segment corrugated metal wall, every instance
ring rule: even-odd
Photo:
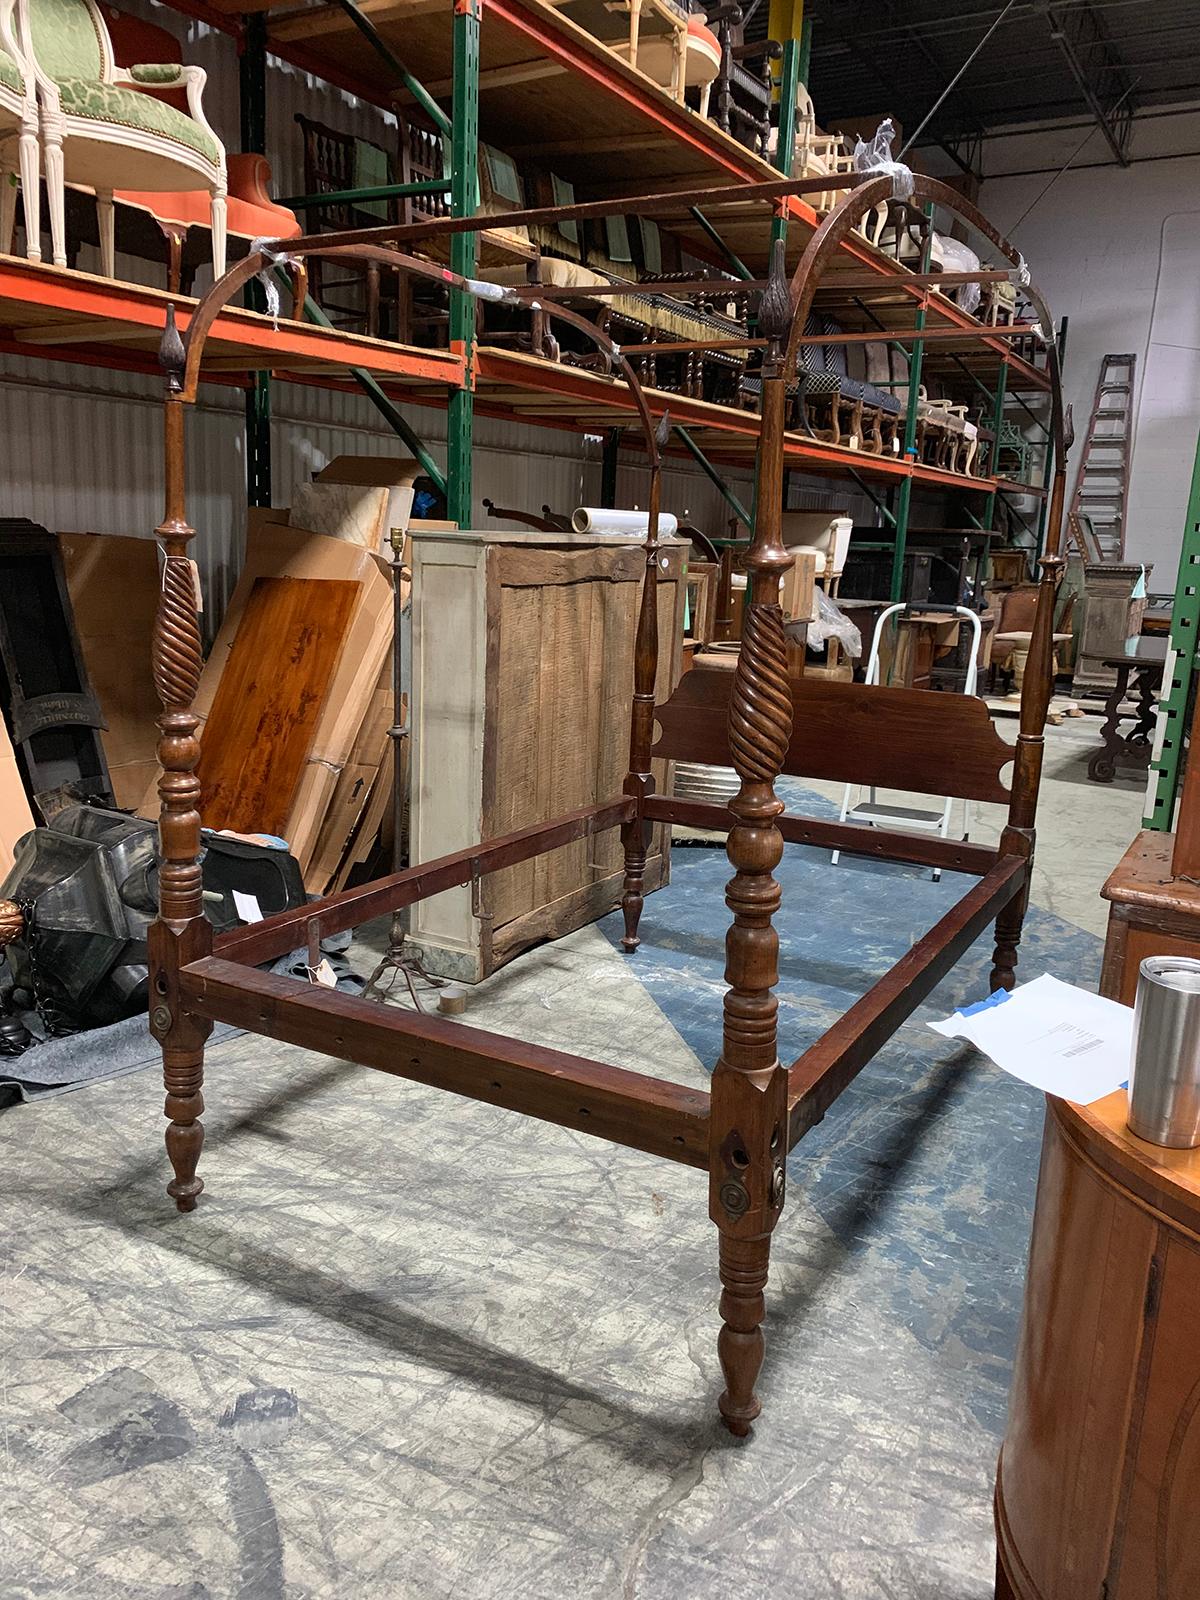
[[[56,530],[150,535],[162,515],[160,389],[155,379],[103,369],[0,355],[0,438],[4,439],[3,513],[28,516]],[[234,388],[206,384],[188,426],[189,517],[198,532],[196,552],[205,580],[208,627],[214,627],[237,575],[245,523],[245,469],[242,394]],[[476,418],[474,488],[477,516],[482,499],[537,513],[545,502],[561,513],[599,498],[600,442],[554,429]],[[403,453],[403,448],[363,396],[279,383],[273,388],[273,500],[287,506],[296,487],[338,453]],[[277,195],[303,190],[302,148],[295,111],[386,143],[391,116],[271,58],[268,81],[268,147]],[[232,149],[239,147],[238,58],[233,40],[144,0],[122,0],[122,8],[173,32],[184,41],[184,57],[209,71],[204,103],[211,123]],[[730,512],[718,491],[689,463],[665,472],[663,507],[718,536],[726,531]],[[870,521],[866,498],[817,479],[793,485],[792,504],[837,507],[854,503],[856,517]],[[439,408],[408,407],[404,413],[437,458],[444,459],[446,416]],[[646,477],[630,459],[619,474],[619,501],[627,505],[645,505]],[[163,285],[166,270],[133,258],[118,258],[118,273],[133,280]],[[730,473],[730,485],[746,505],[751,497],[750,473]],[[84,247],[78,264],[82,270],[99,270],[94,250]]]

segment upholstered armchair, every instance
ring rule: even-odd
[[[14,0],[0,0],[0,253],[11,253],[15,221],[16,181],[19,170],[23,200],[27,257],[40,260],[40,210],[38,128],[35,80],[14,27]]]
[[[201,101],[207,76],[201,67],[166,63],[116,68],[109,31],[95,0],[20,0],[22,42],[36,74],[54,263],[66,265],[64,184],[68,180],[91,188],[96,192],[102,271],[112,277],[115,264],[113,189],[158,192],[202,188],[209,193],[214,275],[224,273],[226,252],[226,158],[224,148],[207,122]],[[155,95],[182,87],[188,96],[186,113]]]

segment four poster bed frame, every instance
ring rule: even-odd
[[[789,284],[778,242],[761,304],[757,343],[765,345],[755,524],[746,560],[750,581],[736,671],[691,671],[663,705],[655,705],[657,552],[663,418],[658,429],[633,369],[607,337],[537,287],[506,292],[580,328],[604,348],[628,384],[644,430],[650,473],[646,569],[636,634],[629,770],[620,795],[225,934],[215,942],[202,908],[196,695],[202,659],[184,503],[184,414],[196,397],[204,340],[220,308],[275,256],[264,247],[230,269],[197,307],[181,340],[171,315],[164,335],[166,514],[158,531],[166,561],[153,651],[160,701],[160,915],[151,932],[151,1029],[163,1049],[171,1197],[184,1213],[197,1205],[205,1042],[215,1021],[578,1130],[708,1172],[709,1212],[719,1232],[721,1415],[733,1434],[746,1435],[761,1406],[754,1387],[761,1363],[770,1238],[783,1210],[787,1154],[992,921],[996,926],[992,988],[1011,988],[1029,887],[1045,717],[1051,686],[1052,632],[1065,475],[1061,389],[1050,314],[1031,285],[1025,290],[1048,337],[1055,477],[1016,746],[998,736],[981,701],[956,695],[789,678],[778,585],[792,558],[780,540],[786,387],[820,275],[859,220],[893,192],[890,176],[849,178],[849,191],[813,235]],[[625,849],[624,948],[636,950],[651,824],[676,822],[728,831],[730,912],[721,1051],[709,1093],[433,1016],[392,1008],[257,969],[302,944],[315,954],[320,939],[602,830],[620,828]],[[786,841],[968,873],[979,879],[908,953],[789,1067],[777,1051],[778,864]],[[997,848],[785,815],[774,785],[781,772],[1006,803],[1009,817]],[[426,233],[485,228],[489,219],[443,220],[286,242],[299,277],[308,255],[376,260],[477,293],[494,293],[396,247]],[[514,213],[508,223],[802,194],[822,179]],[[742,786],[727,808],[655,794],[653,755],[733,766]],[[957,212],[1027,278],[1020,254],[953,190],[918,174],[913,198]]]

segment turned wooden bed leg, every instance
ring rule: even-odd
[[[733,919],[727,935],[722,1051],[714,1072],[710,1105],[710,1215],[718,1227],[722,1325],[717,1347],[726,1386],[718,1404],[725,1426],[736,1436],[746,1436],[762,1407],[754,1389],[764,1355],[763,1321],[771,1235],[784,1205],[788,1112],[788,1076],[777,1055],[778,936],[772,923],[782,895],[774,873],[784,847],[776,820],[785,808],[773,788],[789,748],[792,713],[779,583],[794,559],[780,539],[785,394],[781,345],[792,316],[780,240],[773,250],[770,281],[759,308],[759,332],[770,341],[764,366],[763,419],[759,450],[754,536],[746,558],[748,582],[741,646],[730,699],[729,745],[741,788],[729,805],[734,819],[726,850],[736,872],[725,893]]]
[[[621,941],[624,951],[632,954],[640,944],[638,929],[644,904],[645,870],[648,856],[652,825],[642,820],[640,813],[624,826],[622,833],[624,848],[624,880],[621,906],[625,930]],[[631,774],[624,791],[641,795],[653,792],[654,784],[650,774]],[[631,779],[638,784],[636,788],[631,787]],[[640,787],[643,779],[647,787]]]
[[[212,931],[203,911],[199,801],[197,718],[192,708],[199,682],[202,654],[197,615],[197,572],[186,551],[194,534],[184,517],[183,347],[175,326],[173,307],[169,307],[160,355],[167,379],[164,411],[166,504],[164,518],[156,533],[163,546],[164,563],[153,644],[153,674],[163,713],[159,716],[160,808],[159,917],[149,932],[150,980],[150,1030],[162,1047],[165,1091],[166,1144],[174,1175],[167,1189],[181,1213],[193,1210],[204,1184],[196,1172],[204,1137],[202,1125],[204,1044],[212,1024],[185,1012],[179,986],[180,968],[212,952]]]

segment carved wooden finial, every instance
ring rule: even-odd
[[[773,240],[767,286],[761,297],[758,316],[759,334],[770,341],[769,359],[778,360],[778,347],[786,341],[790,329],[792,308],[786,265],[786,248],[783,239]]]
[[[168,303],[164,329],[158,352],[159,362],[164,372],[168,394],[182,393],[186,361],[186,352],[177,327],[174,304]]]

